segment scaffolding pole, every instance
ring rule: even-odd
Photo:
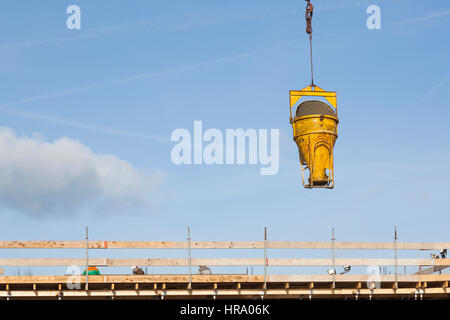
[[[265,227],[264,230],[264,288],[266,291],[267,287],[267,268],[268,264],[267,251],[267,227]]]
[[[332,231],[332,236],[331,240],[332,248],[332,275],[333,279],[332,288],[334,291],[335,287],[335,276],[336,272],[335,265],[335,231],[333,226]]]
[[[188,227],[188,235],[187,239],[188,243],[188,259],[189,277],[189,285],[188,289],[192,289],[192,277],[191,260],[191,242],[190,231],[190,227]]]
[[[397,245],[397,239],[398,241],[397,232],[397,228],[395,225],[394,230],[394,248],[395,266],[395,289],[399,288],[398,287],[398,262]]]
[[[88,230],[88,226],[86,226],[86,233],[85,237],[86,241],[86,268],[85,266],[86,274],[86,290],[89,290],[89,245]]]

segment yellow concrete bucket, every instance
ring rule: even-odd
[[[336,92],[325,91],[317,86],[310,86],[298,91],[290,90],[290,119],[293,129],[293,136],[298,148],[300,160],[302,181],[305,188],[334,188],[333,150],[337,136],[337,128],[338,120],[337,113]],[[317,96],[325,98],[331,105],[331,106],[322,101],[314,100],[307,100],[299,104],[296,110],[294,119],[292,115],[292,109],[302,97],[317,97]],[[309,170],[309,176],[305,184],[304,170]]]

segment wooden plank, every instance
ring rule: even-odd
[[[425,269],[417,272],[414,274],[422,274],[422,275],[426,274],[430,274],[441,271],[445,269],[450,267],[449,265],[438,265],[440,266],[435,266],[428,268]]]
[[[222,296],[252,299],[261,293],[259,289],[250,289],[240,290],[230,289],[210,290],[206,289],[194,290],[178,290],[166,290],[166,297],[181,297],[194,296],[201,297]],[[83,299],[87,298],[110,297],[114,296],[119,297],[131,297],[160,296],[160,292],[151,290],[141,290],[138,292],[134,290],[120,290],[113,292],[109,290],[93,290],[88,292],[80,290],[67,290],[62,292],[64,297],[73,298],[79,298]],[[32,291],[20,290],[14,290],[9,293],[4,291],[0,291],[0,297],[4,298],[9,296],[13,297],[30,298],[35,299],[36,297],[47,298],[54,298],[60,294],[60,291],[50,290],[45,290],[34,293]],[[392,297],[403,295],[414,297],[414,288],[402,288],[395,291],[391,289],[376,289],[372,291],[362,288],[358,295],[367,296],[371,295],[375,296]],[[281,289],[269,289],[264,294],[273,298],[287,298],[291,299],[300,295],[308,296],[310,291],[306,289],[292,289],[288,291]],[[328,296],[333,295],[333,297],[346,298],[354,294],[354,289],[317,289],[313,291],[315,296]],[[430,288],[425,290],[425,295],[436,297],[447,298],[446,293],[440,288]]]
[[[77,265],[84,266],[87,260],[80,258],[20,258],[18,259],[0,259],[0,265],[7,266],[64,266]],[[89,261],[90,265],[95,266],[108,266],[108,259],[98,258],[90,258]]]
[[[332,282],[332,276],[320,274],[321,275],[305,275],[268,275],[268,282],[289,282],[291,283],[296,282],[306,283],[313,282]],[[397,275],[398,282],[441,282],[450,280],[450,274],[417,275],[412,274],[404,275]],[[336,283],[341,282],[355,283],[360,282],[364,284],[374,275],[358,274],[349,274],[341,275],[337,274],[335,277]],[[395,283],[395,275],[380,275],[379,280],[383,282]]]
[[[188,245],[186,241],[90,241],[88,246],[92,249],[187,249]],[[0,249],[23,249],[27,248],[32,249],[44,249],[57,248],[62,249],[66,248],[79,249],[85,249],[85,241],[0,241]],[[192,241],[192,249],[264,249],[264,241],[255,241],[251,242],[245,241]],[[269,249],[331,249],[331,243],[328,241],[324,242],[298,241],[268,241],[267,245]],[[394,250],[393,242],[335,242],[335,249],[366,250]],[[397,250],[439,250],[445,248],[450,248],[450,242],[436,242],[432,243],[422,242],[397,242]]]
[[[189,260],[184,258],[152,259],[121,259],[91,258],[89,261],[90,265],[103,267],[110,266],[131,266],[135,265],[142,266],[189,266]],[[85,265],[85,259],[79,258],[27,258],[11,259],[8,258],[4,259],[0,259],[0,265],[7,266],[56,266]],[[264,258],[195,258],[191,260],[191,265],[196,266],[200,265],[215,266],[264,266]],[[268,266],[329,266],[333,263],[331,259],[303,259],[281,258],[272,258],[268,260]],[[335,259],[335,265],[338,266],[350,265],[355,266],[370,266],[374,265],[381,266],[395,266],[395,260],[390,258],[346,258]],[[416,266],[423,265],[446,266],[450,265],[450,259],[398,259],[397,265],[402,266]]]
[[[142,275],[138,276],[130,275],[93,275],[89,277],[89,283],[189,283],[189,275],[185,274],[175,275],[164,275]],[[192,275],[192,282],[197,283],[264,283],[264,275],[238,275],[218,274],[216,275]],[[42,283],[55,284],[66,283],[70,276],[2,276],[0,279],[0,284],[44,284]],[[307,285],[315,283],[328,283],[332,282],[332,277],[328,275],[272,275],[268,274],[268,282],[279,283],[303,283]],[[416,275],[411,274],[407,275],[397,275],[398,282],[407,282],[411,283],[426,282],[429,284],[435,282],[444,283],[450,281],[450,274]],[[367,280],[374,275],[347,275],[336,275],[336,283],[352,283],[356,286],[358,282],[362,283],[364,287]],[[395,283],[395,275],[380,275],[380,282]]]
[[[189,282],[189,275],[180,274],[178,275],[141,275],[137,276],[131,275],[95,275],[89,276],[89,283],[154,283],[155,285],[158,283],[185,283]],[[249,276],[245,275],[218,275],[192,275],[192,281],[205,283],[210,282],[215,283],[230,282],[228,283],[247,282],[264,282],[264,276],[254,275]],[[29,284],[36,283],[66,283],[69,277],[74,277],[72,276],[0,276],[0,282],[5,284],[10,283],[12,284],[17,283]],[[85,278],[80,277],[82,281]]]
[[[67,248],[68,249],[86,249],[86,241],[0,241],[0,248],[5,249],[49,249],[54,248],[63,249]],[[105,247],[104,241],[89,241],[89,247],[93,249],[99,249]]]

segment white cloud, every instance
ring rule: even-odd
[[[18,211],[36,216],[55,215],[70,215],[84,209],[103,213],[118,212],[146,208],[155,203],[154,194],[156,189],[164,180],[164,174],[160,172],[152,173],[146,170],[137,169],[127,162],[109,154],[97,154],[81,143],[65,137],[52,142],[45,141],[42,135],[34,134],[30,137],[19,137],[13,130],[0,127],[0,207],[12,211]]]

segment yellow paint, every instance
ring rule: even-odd
[[[290,104],[291,108],[296,104],[301,97],[308,96],[319,96],[324,97],[336,110],[337,108],[336,92],[328,91],[326,91],[317,86],[313,87],[309,86],[299,90],[291,90],[290,93]]]
[[[305,188],[334,188],[334,183],[333,150],[337,136],[337,126],[338,122],[337,113],[336,93],[325,91],[317,86],[313,87],[309,86],[299,91],[290,90],[290,121],[293,127],[293,135],[299,151],[302,181]],[[301,97],[316,96],[324,97],[335,109],[336,116],[326,115],[308,115],[297,118],[292,118],[292,107],[298,102]],[[305,183],[304,170],[309,169],[309,177]]]

